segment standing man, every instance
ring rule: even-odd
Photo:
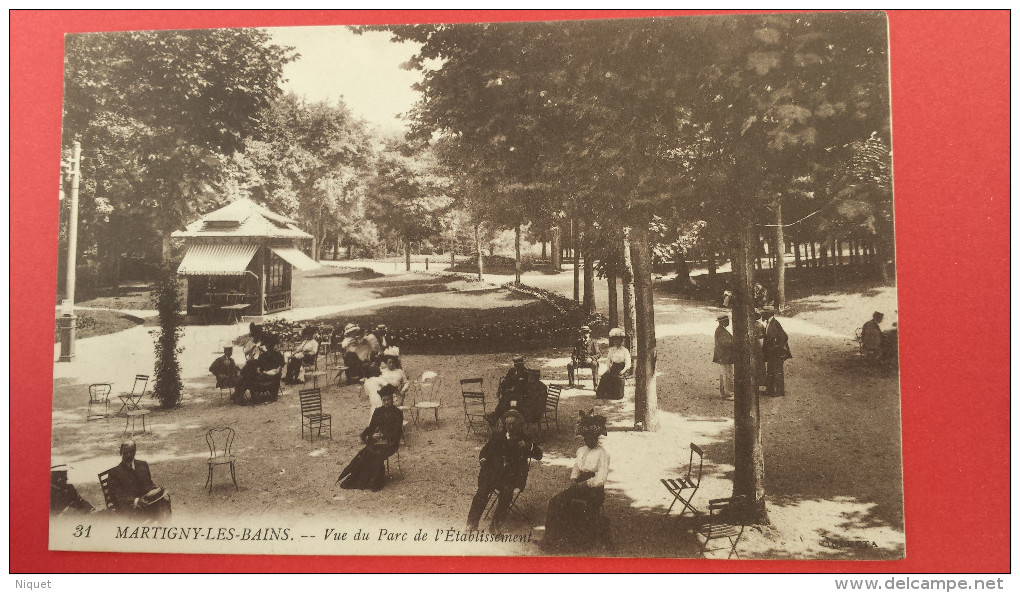
[[[861,346],[866,359],[870,363],[874,364],[880,362],[883,354],[884,336],[882,331],[880,325],[884,318],[883,313],[875,311],[873,315],[872,319],[863,324],[861,331]]]
[[[467,522],[467,530],[477,530],[480,519],[490,495],[495,491],[497,499],[490,530],[498,533],[502,528],[512,502],[514,489],[523,490],[526,484],[529,468],[529,459],[542,460],[543,452],[534,442],[528,439],[523,427],[524,421],[523,416],[515,410],[509,410],[502,419],[501,429],[493,433],[480,452],[480,469],[478,477],[478,487],[469,510]]]
[[[765,332],[763,342],[763,353],[765,358],[766,374],[766,395],[773,397],[785,396],[784,361],[793,357],[788,345],[788,336],[775,316],[775,309],[769,305],[761,309],[765,326]]]
[[[591,331],[589,326],[585,325],[580,328],[579,337],[576,342],[571,356],[571,360],[567,366],[568,380],[569,382],[568,387],[575,387],[575,369],[579,367],[587,368],[591,369],[593,384],[593,389],[597,389],[598,377],[598,361],[599,357],[597,345],[591,335]]]
[[[136,445],[133,440],[127,440],[120,444],[121,463],[109,471],[109,488],[115,512],[133,514],[148,517],[159,518],[170,515],[171,510],[170,499],[164,489],[154,485],[147,462],[135,459]]]
[[[734,398],[734,373],[733,336],[727,328],[730,320],[728,314],[720,314],[717,318],[719,326],[715,329],[713,362],[720,366],[720,393],[723,398],[729,400]]]

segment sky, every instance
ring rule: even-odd
[[[341,98],[353,112],[383,133],[403,133],[407,125],[396,119],[397,115],[409,111],[419,97],[410,87],[421,79],[419,72],[403,70],[400,65],[408,60],[417,48],[412,44],[397,44],[389,41],[390,35],[384,32],[369,32],[358,36],[342,26],[318,27],[292,27],[268,29],[276,43],[295,47],[301,58],[284,67],[284,90],[293,92],[309,101],[326,101],[334,103]]]

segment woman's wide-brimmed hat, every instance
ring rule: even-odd
[[[623,329],[619,328],[612,328],[609,333],[608,338],[621,338],[625,337],[625,333]]]
[[[394,346],[391,346],[384,349],[382,355],[383,359],[390,358],[397,359],[400,355],[400,351],[398,347]]]
[[[350,323],[345,326],[344,333],[345,336],[349,336],[354,334],[360,331],[360,327],[356,324]]]
[[[581,436],[596,435],[607,435],[606,420],[605,416],[598,414],[593,409],[586,413],[582,411],[577,414],[579,414],[576,433]]]

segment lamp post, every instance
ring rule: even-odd
[[[69,362],[73,359],[77,317],[74,313],[74,304],[76,272],[78,210],[78,200],[80,173],[80,165],[81,147],[80,142],[74,142],[72,155],[70,176],[71,184],[67,260],[65,290],[65,297],[61,306],[62,313],[57,322],[60,333],[61,343],[61,350],[58,362]],[[61,197],[63,192],[61,184]]]

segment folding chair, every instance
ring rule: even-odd
[[[744,521],[742,515],[743,507],[746,503],[746,499],[743,495],[728,498],[710,499],[709,504],[710,514],[707,522],[698,527],[697,533],[706,539],[701,547],[701,552],[704,557],[710,540],[726,538],[730,544],[727,559],[733,556],[740,558],[736,550],[744,528]]]
[[[524,482],[517,486],[515,485],[509,509],[509,515],[514,516],[526,523],[530,523],[530,517],[519,508],[517,501],[526,487],[527,479],[526,476]],[[495,506],[498,499],[498,493],[494,489],[489,495],[484,514],[485,519],[489,517]],[[532,459],[528,458],[528,472],[530,475],[530,468]]]
[[[470,436],[474,431],[474,426],[476,421],[482,426],[487,435],[489,426],[486,420],[486,407],[485,396],[483,388],[483,378],[460,379],[467,432],[466,436]]]
[[[679,501],[685,506],[678,517],[682,517],[687,510],[691,511],[692,515],[697,515],[698,510],[690,503],[699,488],[703,466],[703,451],[696,445],[691,442],[689,461],[686,473],[675,478],[664,478],[659,480],[674,498],[665,514],[669,514],[676,502]],[[694,472],[693,459],[696,454],[698,458],[697,472]]]
[[[145,392],[149,379],[149,375],[135,375],[135,377],[131,392],[119,395],[118,396],[122,404],[116,415],[119,416],[126,415],[129,411],[139,410],[139,403]]]
[[[109,418],[109,396],[112,388],[110,384],[103,383],[89,385],[89,404],[86,419],[87,422],[94,418]],[[104,410],[103,414],[93,413],[93,406],[97,407],[101,406]]]
[[[314,442],[314,430],[317,430],[320,436],[323,428],[327,428],[329,432],[329,438],[332,439],[331,428],[331,415],[322,413],[322,407],[321,392],[318,388],[299,390],[302,419],[301,431],[303,440],[305,426],[308,425],[310,442]]]
[[[399,445],[398,448],[394,454],[390,456],[385,459],[385,467],[387,475],[387,478],[392,479],[390,468],[390,458],[395,457],[398,469],[398,473],[402,479],[403,477],[402,466],[400,460],[400,456]]]
[[[207,430],[206,439],[210,454],[207,460],[208,471],[207,484],[210,495],[212,490],[213,468],[218,465],[229,465],[230,474],[236,490],[238,490],[235,469],[235,458],[232,454],[231,449],[235,431],[229,427],[219,427]]]

